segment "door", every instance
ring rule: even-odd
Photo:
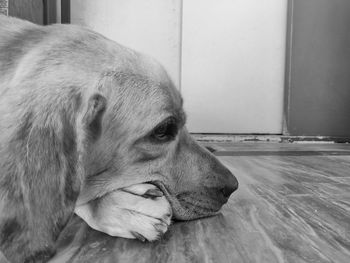
[[[308,135],[313,136],[318,135],[327,136],[350,137],[350,37],[349,33],[350,17],[350,0],[290,0],[290,16],[291,20],[288,55],[288,69],[287,84],[289,99],[286,107],[288,132],[292,135]]]
[[[183,3],[182,42],[182,69],[181,90],[185,100],[185,108],[188,114],[188,127],[191,132],[206,133],[245,133],[278,134],[282,132],[284,77],[286,29],[287,0],[219,0],[190,0]]]

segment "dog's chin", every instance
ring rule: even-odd
[[[210,216],[216,215],[220,209],[210,208],[202,206],[200,203],[196,202],[190,202],[182,200],[178,200],[178,199],[170,196],[168,199],[172,199],[172,201],[170,201],[171,206],[172,206],[174,218],[177,220],[192,220]]]
[[[204,199],[203,198],[199,199],[195,194],[191,195],[182,196],[178,194],[178,195],[171,193],[168,189],[162,182],[157,181],[151,183],[155,185],[164,193],[172,208],[173,212],[173,216],[175,220],[192,220],[212,216],[217,214],[221,208],[223,204],[215,201],[214,200]]]

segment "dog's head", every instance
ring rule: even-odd
[[[232,173],[226,168],[208,151],[196,143],[191,137],[185,128],[186,118],[182,108],[182,100],[179,93],[167,78],[163,81],[154,80],[148,76],[131,73],[117,72],[108,74],[103,81],[104,89],[110,90],[106,98],[106,110],[102,119],[101,132],[99,139],[95,142],[88,160],[89,166],[88,171],[92,171],[88,179],[86,191],[103,191],[134,183],[152,182],[158,186],[167,196],[172,205],[175,216],[179,219],[190,219],[209,215],[217,212],[228,199],[231,193],[237,189],[238,183]]]
[[[72,125],[77,127],[77,148],[81,156],[81,168],[87,180],[79,199],[78,204],[85,202],[119,188],[143,182],[151,182],[158,186],[166,195],[173,208],[175,216],[179,219],[190,219],[210,215],[218,211],[238,185],[237,181],[230,171],[226,168],[208,151],[197,144],[190,136],[185,127],[186,117],[183,108],[183,100],[162,66],[152,59],[117,44],[92,31],[72,26],[53,26],[48,30],[49,34],[38,49],[28,54],[27,71],[22,71],[21,78],[26,80],[25,85],[44,93],[33,102],[42,107],[43,111],[54,110],[57,115],[60,111],[65,112],[68,118],[67,123],[74,119]],[[70,109],[58,110],[68,104]],[[40,37],[44,29],[35,33]],[[62,135],[72,136],[67,132]],[[67,117],[60,117],[64,121]]]
[[[103,98],[102,102],[105,109],[102,115],[98,140],[93,142],[86,164],[86,170],[89,174],[85,188],[81,196],[82,200],[102,195],[109,191],[136,183],[151,182],[159,187],[166,195],[173,208],[176,219],[186,220],[211,215],[218,211],[227,201],[232,192],[237,189],[238,183],[233,174],[219,162],[217,158],[207,150],[196,143],[186,130],[186,116],[183,109],[183,101],[180,94],[171,81],[163,68],[153,60],[139,54],[128,51],[116,54],[110,53],[110,57],[114,56],[116,61],[128,61],[125,65],[118,65],[117,69],[104,71],[98,81],[98,92]]]

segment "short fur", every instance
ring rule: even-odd
[[[13,18],[0,16],[0,249],[11,262],[46,262],[55,252],[55,243],[60,232],[73,214],[76,205],[81,205],[91,202],[103,202],[103,196],[117,189],[139,183],[151,182],[159,187],[165,194],[172,207],[175,217],[179,219],[191,219],[209,215],[218,211],[238,185],[233,175],[210,153],[198,145],[189,135],[184,126],[185,122],[181,97],[162,67],[152,59],[119,45],[88,29],[70,25],[55,25],[44,27]],[[153,129],[168,116],[176,118],[179,131],[175,139],[166,143],[154,142],[150,136]]]

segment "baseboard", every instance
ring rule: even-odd
[[[240,135],[233,134],[235,135],[229,134],[206,134],[192,133],[192,135],[197,141],[212,142],[264,142],[287,143],[350,143],[350,137],[343,137],[321,136],[296,136],[274,135],[252,135],[246,134]]]

